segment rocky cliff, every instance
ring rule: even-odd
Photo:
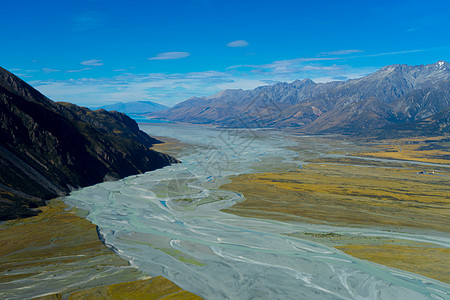
[[[159,142],[138,129],[136,122],[122,113],[99,110],[94,111],[68,103],[58,103],[50,100],[22,80],[0,67],[0,220],[31,216],[37,213],[37,207],[45,204],[45,200],[64,195],[73,189],[152,170],[177,162],[173,157],[148,149],[154,144]]]

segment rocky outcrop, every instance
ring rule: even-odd
[[[149,149],[153,144],[161,142],[140,131],[135,121],[122,113],[99,110],[94,111],[68,103],[58,103],[50,100],[26,83],[4,69],[0,68],[0,220],[30,216],[37,214],[36,208],[44,204],[45,200],[66,194],[73,189],[152,170],[177,162],[173,157]]]

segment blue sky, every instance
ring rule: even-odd
[[[122,101],[150,100],[171,106],[192,96],[207,96],[228,88],[249,89],[279,81],[290,82],[297,79],[310,78],[317,82],[322,82],[360,77],[389,64],[428,64],[441,60],[450,61],[450,17],[450,0],[405,1],[294,1],[280,0],[274,1],[192,0],[174,1],[168,0],[152,1],[85,0],[71,1],[16,1],[2,1],[0,65],[16,74],[55,101],[67,101],[90,107]]]

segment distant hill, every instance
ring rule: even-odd
[[[128,102],[124,103],[122,102],[118,102],[114,104],[104,106],[100,107],[109,111],[116,111],[121,112],[127,114],[143,114],[153,112],[161,111],[169,108],[169,107],[161,104],[149,101],[137,101],[135,102]]]
[[[136,122],[124,114],[117,112],[109,112],[103,109],[94,111],[68,103],[57,103],[50,100],[22,80],[0,67],[0,220],[36,215],[34,208],[46,204],[44,200],[63,195],[74,189],[95,184],[107,180],[111,180],[160,168],[177,161],[169,156],[149,149],[153,144],[161,142],[140,131]]]
[[[318,84],[308,79],[259,87],[253,90],[226,90],[212,96],[191,98],[168,109],[150,115],[168,120],[204,124],[211,124],[228,127],[247,127],[296,128],[301,132],[314,133],[369,134],[373,129],[384,128],[398,124],[418,121],[432,116],[447,108],[450,104],[450,65],[446,62],[440,61],[433,64],[413,66],[403,65],[392,65],[384,67],[376,72],[362,78],[345,81],[338,81]]]

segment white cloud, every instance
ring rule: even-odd
[[[92,66],[96,67],[98,66],[102,66],[103,64],[102,60],[92,59],[93,60],[89,60],[83,61],[80,63],[81,65]]]
[[[250,44],[247,41],[243,40],[238,40],[231,42],[226,45],[229,47],[246,47]]]
[[[184,58],[190,56],[190,53],[188,52],[162,52],[164,53],[159,53],[154,57],[149,58],[149,60],[168,60],[179,59]]]

